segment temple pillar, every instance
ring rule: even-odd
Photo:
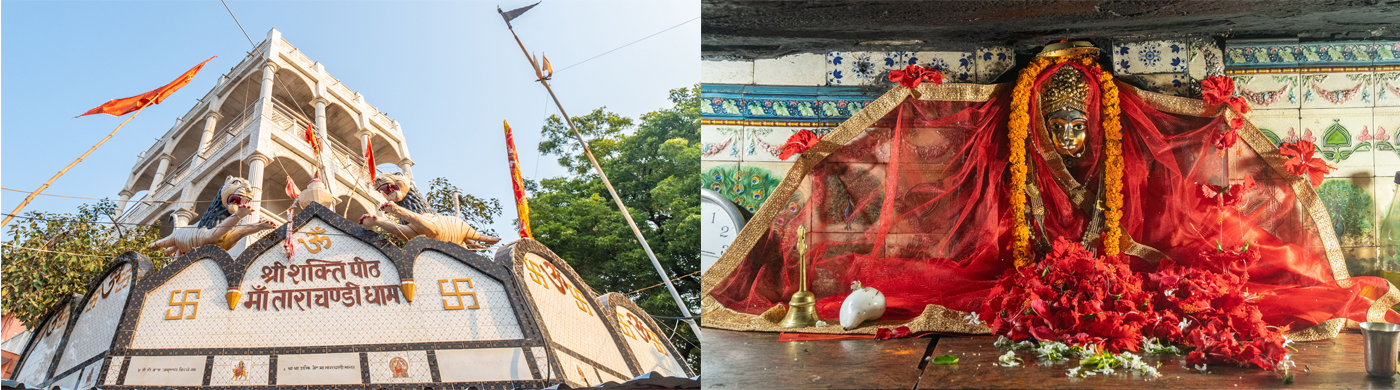
[[[250,203],[254,212],[243,222],[249,224],[257,222],[260,219],[258,213],[261,208],[262,185],[264,181],[264,170],[266,166],[271,160],[269,157],[260,153],[254,153],[246,159],[249,165],[248,178],[252,193]]]
[[[194,212],[187,208],[182,208],[174,212],[174,220],[173,227],[177,228],[189,226],[194,217]]]
[[[336,191],[337,183],[334,179],[341,168],[335,163],[335,157],[327,153],[323,153],[315,157],[324,170],[323,175],[326,179],[322,181],[326,186],[326,189],[333,195],[339,193]],[[335,142],[329,136],[326,121],[326,107],[329,101],[323,97],[317,97],[314,102],[314,123],[319,137],[327,143]],[[331,154],[335,153],[333,145],[323,145],[323,150],[328,150]]]
[[[204,129],[199,142],[197,151],[195,155],[195,161],[193,165],[197,166],[206,160],[209,145],[216,129],[217,123],[221,116],[218,112],[210,111],[205,118]]]
[[[119,221],[133,193],[129,188],[122,190],[119,194],[120,198],[117,204],[114,221]]]
[[[405,175],[409,178],[411,182],[416,183],[411,168],[415,163],[410,159],[406,158],[401,160],[397,165]]]
[[[170,163],[172,156],[168,154],[164,154],[159,157],[159,161],[157,169],[153,177],[148,190],[150,194],[154,194],[157,190],[164,179],[165,175]]]
[[[261,85],[260,100],[263,104],[265,109],[271,109],[272,96],[273,92],[275,72],[277,67],[275,63],[270,60],[265,62],[263,68],[263,76]]]

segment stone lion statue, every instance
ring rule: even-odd
[[[377,227],[406,240],[421,235],[431,238],[460,244],[471,249],[485,248],[477,243],[489,245],[499,242],[500,238],[486,235],[479,232],[464,220],[456,216],[439,214],[430,209],[426,199],[403,173],[386,173],[378,176],[374,182],[374,188],[389,200],[381,205],[379,209],[397,218],[407,224],[401,224],[382,220],[377,216],[365,213],[358,222],[364,226]]]
[[[257,232],[275,228],[275,224],[270,221],[263,221],[250,225],[238,225],[241,220],[252,213],[250,203],[252,195],[252,187],[246,179],[229,175],[195,226],[185,227],[176,227],[170,235],[150,244],[147,249],[162,249],[167,256],[179,256],[203,245],[214,244],[227,250],[244,237]]]

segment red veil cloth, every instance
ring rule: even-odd
[[[997,279],[1014,267],[1011,254],[1012,215],[1009,200],[1008,127],[1013,85],[925,85],[914,91],[898,86],[828,135],[804,155],[718,263],[704,278],[704,325],[739,330],[779,330],[780,309],[798,286],[797,226],[807,227],[810,284],[821,317],[835,318],[853,280],[877,289],[886,295],[888,308],[880,322],[850,331],[871,334],[876,326],[907,324],[916,331],[989,332],[962,316],[979,310]],[[1241,143],[1225,152],[1214,148],[1211,140],[1226,122],[1218,107],[1207,107],[1199,100],[1153,94],[1119,83],[1125,166],[1123,231],[1132,241],[1158,252],[1125,250],[1134,271],[1151,272],[1162,255],[1182,265],[1220,269],[1220,265],[1200,264],[1200,253],[1222,247],[1236,249],[1247,242],[1262,258],[1249,266],[1247,291],[1258,294],[1265,323],[1290,328],[1296,341],[1333,337],[1346,320],[1399,322],[1400,316],[1389,309],[1400,297],[1386,280],[1370,277],[1350,278],[1324,208],[1305,178],[1290,174],[1282,167],[1286,158],[1251,124],[1241,131]],[[1033,127],[1026,153],[1030,170],[1044,214],[1044,230],[1032,229],[1050,242],[1061,236],[1079,243],[1091,218],[1064,188],[1080,182],[1092,199],[1099,191],[1103,168],[1097,78],[1089,76],[1089,142],[1084,157],[1060,170],[1040,133],[1036,94],[1029,99]],[[1230,208],[1206,199],[1201,185],[1225,186],[1243,183],[1248,177],[1258,184]],[[1090,70],[1076,63],[1048,67],[1038,78],[1035,90],[1060,66],[1073,66],[1088,75]],[[841,334],[840,327],[802,329]]]

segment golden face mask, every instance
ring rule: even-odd
[[[1071,66],[1064,66],[1049,78],[1040,91],[1040,109],[1043,114],[1044,125],[1058,153],[1072,157],[1081,157],[1086,141],[1087,125],[1088,119],[1086,113],[1088,86],[1081,73]]]

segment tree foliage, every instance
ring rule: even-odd
[[[699,128],[699,86],[672,90],[669,97],[674,106],[644,114],[633,132],[631,120],[600,108],[587,115],[573,119],[670,278],[688,275],[699,271],[699,169],[700,163]],[[573,176],[544,179],[526,186],[534,193],[530,200],[532,228],[536,238],[565,259],[595,291],[630,293],[628,297],[653,316],[676,317],[682,315],[665,287],[652,287],[662,281],[641,246],[562,119],[552,115],[544,126],[545,141],[538,146],[541,153],[559,155],[559,163],[569,169]],[[698,373],[700,352],[697,338],[686,325],[675,320],[657,318],[656,322],[664,328],[679,327],[672,341]],[[699,274],[673,282],[692,314],[699,314]]]
[[[498,199],[494,198],[479,198],[469,194],[463,193],[461,189],[450,183],[446,178],[440,177],[430,181],[430,189],[426,196],[430,205],[440,214],[450,215],[454,213],[453,199],[455,194],[460,194],[461,217],[466,220],[481,233],[499,237],[494,230],[487,228],[493,223],[495,218],[501,216],[503,210]]]
[[[89,283],[110,265],[114,258],[127,251],[136,251],[152,259],[157,270],[170,260],[155,250],[146,250],[145,246],[159,238],[159,225],[120,225],[115,223],[116,203],[104,200],[95,205],[82,204],[75,213],[28,212],[16,218],[9,227],[11,240],[0,249],[0,274],[4,274],[4,283],[0,285],[0,303],[6,312],[12,313],[28,327],[33,328],[53,306],[72,293],[86,294]]]

